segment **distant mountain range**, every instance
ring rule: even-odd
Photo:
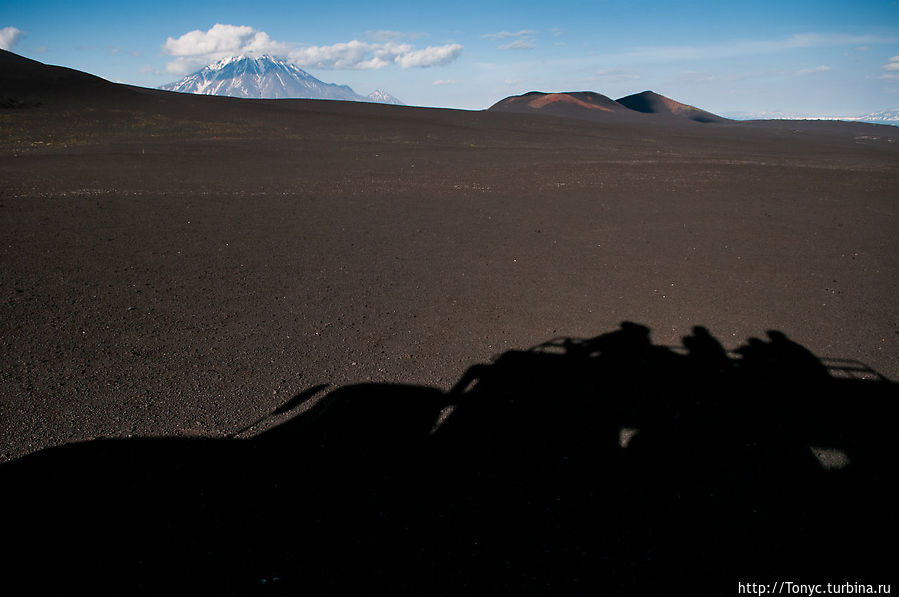
[[[837,120],[899,126],[899,107],[859,116],[827,116],[777,111],[749,112],[738,112],[726,113],[727,117],[737,120]]]
[[[403,105],[399,99],[379,89],[368,96],[358,95],[350,86],[325,83],[284,59],[266,55],[256,56],[241,55],[224,58],[176,82],[161,86],[160,89],[186,93],[262,99],[278,99],[295,98],[341,100]]]
[[[557,93],[534,92],[508,97],[490,107],[487,111],[544,114],[592,120],[613,119],[636,122],[647,118],[672,121],[726,122],[727,118],[735,120],[815,120],[844,121],[899,126],[899,107],[859,116],[828,116],[778,112],[729,112],[720,116],[648,91],[613,100],[599,93],[586,91]],[[161,89],[208,95],[226,95],[239,97],[336,99],[362,102],[403,105],[401,101],[379,89],[368,96],[357,95],[349,86],[325,83],[286,61],[266,56],[255,57],[239,56],[222,60]],[[37,107],[46,104],[66,102],[70,105],[95,105],[100,99],[125,101],[136,96],[147,97],[154,92],[145,88],[116,84],[92,75],[64,67],[47,65],[4,50],[0,49],[0,109]]]
[[[688,120],[705,123],[725,122],[727,119],[692,106],[684,104],[650,91],[646,91],[614,100],[597,92],[583,91],[556,93],[532,92],[521,95],[508,97],[488,108],[489,111],[543,114],[590,120],[605,120],[612,118],[619,120],[640,119],[651,113],[656,118],[668,120]]]

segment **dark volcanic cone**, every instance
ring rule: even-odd
[[[651,91],[646,91],[631,95],[618,99],[616,102],[632,110],[643,113],[669,115],[705,123],[712,122],[724,122],[726,119],[690,105],[683,104]]]
[[[538,92],[531,92],[518,96],[512,96],[504,99],[490,107],[487,111],[542,114],[572,118],[587,119],[591,120],[627,117],[632,115],[632,111],[608,97],[598,93],[587,91],[581,92],[550,93]]]

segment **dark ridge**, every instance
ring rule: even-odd
[[[137,88],[116,84],[96,76],[65,67],[47,65],[4,50],[0,50],[0,102],[6,108],[34,107],[46,104],[67,104],[80,105],[84,103],[109,99],[115,100],[138,93]]]

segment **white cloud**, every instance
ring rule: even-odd
[[[0,29],[0,49],[10,50],[20,41],[23,36],[22,32],[15,27],[9,26]]]
[[[273,42],[265,32],[258,31],[248,26],[238,26],[223,24],[215,24],[212,28],[205,32],[198,30],[191,31],[178,38],[168,38],[163,47],[168,54],[175,56],[186,56],[224,54],[247,51],[267,51],[281,45]]]
[[[457,58],[461,53],[463,49],[462,45],[453,43],[441,46],[430,46],[421,50],[414,50],[397,55],[394,61],[403,68],[440,66],[448,64]]]
[[[892,80],[899,80],[899,54],[889,59],[887,63],[881,68],[887,72],[880,76],[879,79]]]
[[[500,45],[499,48],[505,50],[515,50],[532,49],[535,47],[536,41],[534,38],[520,38],[506,44]]]
[[[198,30],[191,31],[177,38],[169,37],[163,45],[163,49],[167,54],[175,56],[175,60],[166,64],[166,70],[175,74],[185,74],[199,67],[204,66],[224,57],[238,54],[257,53],[269,53],[284,54],[288,49],[288,45],[271,40],[266,33],[247,26],[237,26],[225,24],[216,24],[206,32]]]
[[[391,64],[396,64],[403,68],[421,68],[448,64],[457,58],[464,47],[458,44],[450,44],[439,46],[429,46],[424,49],[415,49],[411,44],[394,42],[378,43],[370,43],[355,40],[345,43],[339,43],[328,46],[308,46],[294,50],[289,53],[289,59],[301,67],[311,67],[331,70],[344,69],[364,70],[382,68]]]
[[[389,61],[383,57],[383,54],[376,55],[372,54],[379,44],[374,44],[353,40],[349,42],[335,44],[328,46],[309,46],[293,50],[288,55],[289,60],[300,66],[327,69],[365,69],[380,68],[388,65]],[[395,45],[390,43],[384,45]]]
[[[822,65],[812,68],[801,69],[794,72],[798,75],[830,71],[832,67],[825,65]]]
[[[507,50],[513,50],[534,49],[536,42],[536,30],[521,30],[517,32],[501,31],[496,33],[484,34],[479,37],[486,39],[498,41],[507,40],[513,40],[508,43],[499,46],[500,49]]]
[[[378,69],[394,64],[404,68],[437,66],[447,64],[457,58],[464,47],[458,44],[449,44],[418,49],[410,44],[394,41],[403,38],[412,39],[420,34],[385,31],[369,31],[368,36],[384,41],[374,42],[354,40],[323,46],[304,46],[272,40],[266,33],[247,26],[217,24],[207,31],[194,30],[177,38],[168,38],[163,47],[164,52],[176,58],[165,66],[167,71],[176,74],[185,74],[224,57],[241,54],[255,54],[268,53],[286,57],[292,62],[302,67],[332,70],[357,70]]]
[[[496,33],[484,34],[480,36],[482,39],[501,40],[518,37],[531,36],[536,34],[536,31],[532,30],[521,30],[517,32],[500,31]]]
[[[180,57],[175,60],[167,63],[165,67],[166,71],[175,75],[185,75],[209,63],[213,62],[216,58],[210,58],[192,57],[188,58]]]
[[[437,80],[433,81],[432,85],[436,86],[449,85],[454,85],[458,83],[458,82],[459,81],[450,79],[451,80]]]

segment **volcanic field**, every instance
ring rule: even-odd
[[[7,541],[18,553],[4,563],[6,584],[82,586],[109,594],[631,595],[693,594],[736,595],[739,581],[888,582],[896,562],[875,541],[894,536],[899,335],[899,128],[845,122],[730,121],[651,93],[614,100],[596,94],[528,94],[481,112],[313,100],[251,100],[189,95],[125,86],[0,51],[0,462]]]

